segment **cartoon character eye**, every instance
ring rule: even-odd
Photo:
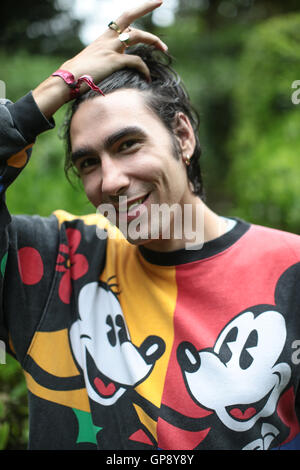
[[[237,339],[238,333],[238,329],[237,327],[233,327],[228,333],[225,338],[220,348],[219,355],[220,360],[225,364],[227,364],[230,360],[232,356],[232,352],[228,343],[235,342]]]
[[[113,347],[116,346],[116,342],[117,340],[115,330],[113,323],[112,317],[109,315],[108,315],[106,320],[106,324],[110,327],[110,329],[107,333],[107,337],[109,342]]]
[[[116,324],[120,329],[118,333],[119,340],[120,344],[125,343],[123,342],[129,341],[125,324],[123,317],[121,315],[117,315],[115,320]]]
[[[248,351],[247,349],[252,348],[257,346],[258,342],[258,335],[257,330],[252,330],[248,337],[242,350],[241,353],[239,361],[239,366],[240,364],[241,369],[245,370],[245,369],[249,368],[253,361],[254,360],[252,356]]]

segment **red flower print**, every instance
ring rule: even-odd
[[[76,280],[85,275],[88,270],[88,262],[85,256],[76,252],[81,240],[81,235],[80,230],[69,228],[66,231],[68,241],[68,245],[62,243],[59,247],[59,252],[56,263],[56,271],[62,272],[64,273],[60,281],[58,294],[63,303],[69,304],[72,290],[72,280]]]

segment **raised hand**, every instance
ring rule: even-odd
[[[168,48],[156,35],[129,26],[135,21],[150,12],[159,7],[164,2],[161,0],[150,0],[131,10],[125,12],[113,22],[117,25],[114,29],[110,27],[94,41],[71,59],[63,63],[59,68],[70,72],[76,80],[85,75],[90,75],[95,83],[99,82],[117,70],[126,67],[135,68],[149,79],[150,74],[147,66],[140,57],[130,54],[124,54],[125,48],[129,45],[133,45],[139,43],[153,45],[164,52]],[[59,77],[49,77],[36,88],[33,92],[33,96],[40,109],[48,118],[54,114],[63,104],[70,100],[70,90],[64,81]],[[127,41],[122,41],[123,37],[120,33],[126,33]],[[80,89],[83,93],[87,88],[84,84]]]
[[[149,76],[149,72],[143,61],[138,56],[123,54],[126,46],[119,40],[119,33],[112,29],[108,28],[105,32],[94,41],[76,56],[63,64],[62,68],[66,68],[73,73],[76,78],[85,73],[91,75],[95,81],[100,81],[104,78],[120,68],[127,67],[134,67],[147,76]],[[127,29],[131,23],[160,6],[163,2],[160,0],[153,0],[142,4],[134,9],[123,13],[115,22],[119,27],[121,32],[128,31],[129,37],[129,45],[133,45],[139,43],[152,44],[162,50],[166,50],[166,45],[156,36],[147,32],[134,28]]]

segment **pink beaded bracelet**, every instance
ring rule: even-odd
[[[70,90],[70,98],[73,99],[79,96],[80,90],[80,86],[82,82],[86,82],[91,89],[98,92],[104,96],[105,96],[101,89],[95,85],[91,76],[87,75],[85,75],[81,76],[76,82],[74,75],[70,72],[69,72],[65,70],[59,69],[53,73],[52,76],[58,76],[63,79],[65,83],[69,86]]]

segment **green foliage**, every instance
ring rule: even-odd
[[[299,53],[300,37],[300,15],[286,15],[281,17],[271,19],[256,27],[252,32],[245,46],[238,68],[238,85],[234,91],[235,126],[228,147],[232,155],[231,168],[228,184],[235,197],[235,203],[241,216],[254,222],[277,227],[294,232],[300,233],[300,190],[298,169],[299,165],[300,137],[299,126],[300,108],[293,104],[291,98],[293,90],[291,86],[294,81],[300,78],[300,57]]]
[[[70,57],[76,53],[82,48],[82,44],[78,36],[80,25],[80,21],[74,19],[70,13],[71,1],[63,7],[62,2],[55,0],[28,0],[25,2],[18,2],[18,4],[6,2],[0,2],[0,28],[1,32],[0,43],[0,47],[15,53],[16,49],[25,49],[33,53],[41,54],[45,53],[60,54]]]
[[[55,114],[56,128],[40,135],[34,145],[31,159],[27,169],[21,173],[12,187],[7,190],[7,202],[10,212],[14,214],[23,213],[47,216],[53,211],[59,208],[81,215],[95,210],[89,203],[80,185],[75,184],[75,188],[67,181],[63,171],[64,159],[64,143],[58,136],[64,117],[66,106]],[[32,56],[25,52],[20,52],[11,57],[0,51],[0,60],[3,65],[0,79],[6,83],[6,97],[14,102],[30,90],[34,89],[43,80],[59,67],[61,61],[56,57]]]
[[[28,421],[27,398],[27,392],[24,377],[18,362],[11,356],[7,355],[7,360],[6,364],[0,364],[0,387],[1,391],[0,396],[0,449],[6,449],[17,450],[26,448],[28,439]]]
[[[247,28],[238,23],[224,26],[212,32],[199,14],[194,14],[166,29],[157,29],[155,33],[163,37],[168,44],[170,53],[174,58],[174,66],[182,78],[200,118],[200,129],[199,134],[202,151],[200,163],[209,206],[218,212],[227,215],[232,207],[230,190],[225,183],[227,174],[230,170],[228,152],[225,145],[232,127],[232,95],[238,84],[238,78],[236,70],[243,47],[251,29],[250,24]]]

